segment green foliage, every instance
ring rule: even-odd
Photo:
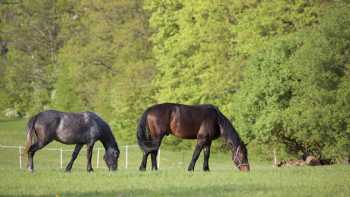
[[[229,20],[231,13],[229,9],[230,2],[225,1],[214,4],[210,1],[199,2],[183,1],[150,1],[146,7],[149,10],[155,10],[150,19],[150,25],[156,31],[152,36],[154,55],[157,63],[156,66],[158,70],[154,80],[154,85],[157,89],[156,99],[160,102],[180,102],[192,104],[195,103],[226,103],[222,100],[227,92],[233,91],[237,84],[238,73],[239,67],[232,63],[232,33],[230,29],[232,25]],[[163,7],[167,9],[155,9],[158,7]]]
[[[57,15],[58,10],[64,12],[68,11],[69,3],[64,1],[49,1],[30,1],[17,2],[1,5],[2,13],[2,23],[1,38],[8,43],[8,52],[1,63],[4,77],[3,93],[7,94],[8,100],[4,104],[3,108],[14,108],[19,112],[23,114],[30,114],[44,109],[50,102],[50,96],[53,89],[53,85],[56,76],[54,74],[55,64],[57,60],[56,53],[64,41],[58,35],[60,31],[59,21]]]
[[[270,43],[267,48],[260,51],[252,58],[246,71],[246,77],[241,87],[241,91],[237,96],[239,108],[237,121],[241,129],[245,131],[246,135],[263,143],[274,145],[280,143],[286,144],[288,151],[296,153],[301,152],[315,154],[319,156],[334,157],[342,155],[344,159],[349,153],[350,134],[347,127],[348,123],[349,111],[345,112],[344,108],[348,109],[349,92],[343,88],[348,87],[349,76],[347,77],[349,60],[348,56],[349,50],[349,7],[341,4],[333,7],[321,18],[319,26],[307,29]]]
[[[250,147],[258,152],[271,152],[271,145],[276,149],[293,153],[308,152],[324,156],[344,158],[350,155],[350,67],[349,54],[350,38],[349,3],[345,1],[304,0],[282,1],[253,0],[203,1],[168,0],[71,1],[63,0],[0,2],[0,112],[6,110],[28,116],[48,108],[66,111],[95,111],[110,123],[119,141],[125,143],[135,143],[135,129],[141,113],[151,104],[163,102],[175,102],[189,104],[211,103],[217,105],[235,124],[244,141],[254,141]],[[181,141],[174,137],[165,139],[164,144],[169,147],[188,148],[193,146],[194,141]],[[214,144],[215,149],[222,149],[220,141]]]
[[[279,37],[287,35],[318,23],[319,21],[319,16],[323,10],[322,7],[326,7],[326,2],[317,0],[313,1],[298,0],[290,1],[284,0],[260,1],[252,0],[250,1],[237,1],[235,6],[237,15],[236,18],[236,24],[233,30],[237,36],[235,40],[237,53],[245,59],[253,54],[262,47],[262,46]]]
[[[57,76],[58,78],[55,84],[55,92],[53,93],[52,104],[54,109],[65,111],[79,111],[83,108],[79,98],[74,88],[75,84],[73,80],[74,71],[70,70],[69,66],[65,65],[61,65]]]
[[[142,2],[136,0],[134,1],[111,1],[89,2],[81,2],[74,7],[74,12],[71,16],[66,18],[65,21],[71,21],[64,25],[63,33],[72,36],[59,52],[58,71],[58,79],[56,82],[56,88],[55,107],[62,110],[69,111],[74,111],[85,110],[94,111],[100,114],[110,122],[111,122],[119,140],[131,143],[135,143],[135,129],[136,121],[141,113],[145,108],[152,101],[150,96],[152,89],[149,85],[154,72],[152,61],[149,51],[148,33],[147,26],[147,17],[142,8]]]

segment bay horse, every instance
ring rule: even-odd
[[[66,172],[70,172],[73,164],[84,144],[87,144],[87,171],[89,172],[93,171],[91,162],[93,147],[97,140],[101,141],[105,149],[104,159],[109,170],[117,170],[117,162],[120,152],[117,143],[109,126],[105,121],[96,114],[92,112],[71,113],[52,110],[48,110],[37,114],[28,120],[26,131],[27,131],[26,146],[26,151],[28,154],[28,169],[31,173],[34,170],[33,159],[35,152],[42,148],[54,140],[66,144],[76,144],[75,148],[72,154],[72,157],[65,169]],[[36,138],[35,142],[33,144],[33,138]]]
[[[140,147],[143,151],[143,155],[141,164],[139,170],[143,171],[146,170],[147,158],[149,154],[151,154],[152,166],[152,170],[157,170],[157,154],[162,140],[164,136],[171,134],[179,138],[186,139],[197,139],[197,143],[190,163],[188,167],[188,171],[193,171],[197,160],[202,149],[204,149],[204,156],[203,171],[209,171],[209,163],[210,149],[212,141],[222,136],[232,151],[232,158],[233,162],[240,171],[249,171],[250,167],[248,162],[248,158],[246,146],[239,136],[235,129],[230,122],[219,110],[215,105],[188,105],[169,103],[155,104],[145,110],[140,119],[137,130],[137,140]]]

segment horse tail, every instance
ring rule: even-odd
[[[154,151],[158,149],[158,144],[153,140],[151,138],[149,134],[149,131],[147,122],[147,118],[148,110],[146,110],[142,115],[139,121],[139,123],[137,129],[137,138],[138,144],[143,151],[145,152],[149,152]]]
[[[35,129],[35,125],[37,118],[38,115],[33,116],[29,121],[28,121],[26,129],[27,135],[26,139],[24,152],[28,153],[30,147],[33,143],[33,136],[34,138],[33,134],[35,134],[36,136]]]

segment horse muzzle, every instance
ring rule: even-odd
[[[116,171],[118,169],[117,165],[111,165],[113,166],[108,166],[108,170],[111,171]]]
[[[109,171],[117,171],[117,167],[111,167],[110,169],[109,167]]]
[[[238,167],[241,172],[249,172],[250,171],[250,167],[249,164],[242,164]]]

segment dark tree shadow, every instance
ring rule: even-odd
[[[84,192],[80,193],[66,192],[54,194],[55,193],[44,195],[34,195],[30,194],[21,196],[34,197],[54,196],[65,197],[78,197],[101,196],[107,197],[111,196],[115,197],[136,196],[198,196],[238,196],[244,194],[244,196],[252,196],[260,191],[264,191],[273,192],[274,188],[270,188],[262,187],[258,185],[239,185],[227,184],[225,185],[214,185],[199,187],[185,187],[171,187],[167,186],[160,190],[142,189],[132,189],[113,191],[107,191],[99,192],[101,191],[91,192]],[[0,194],[0,197],[5,196]],[[18,195],[12,195],[15,196],[20,196]],[[8,197],[12,197],[10,196],[6,195]]]

